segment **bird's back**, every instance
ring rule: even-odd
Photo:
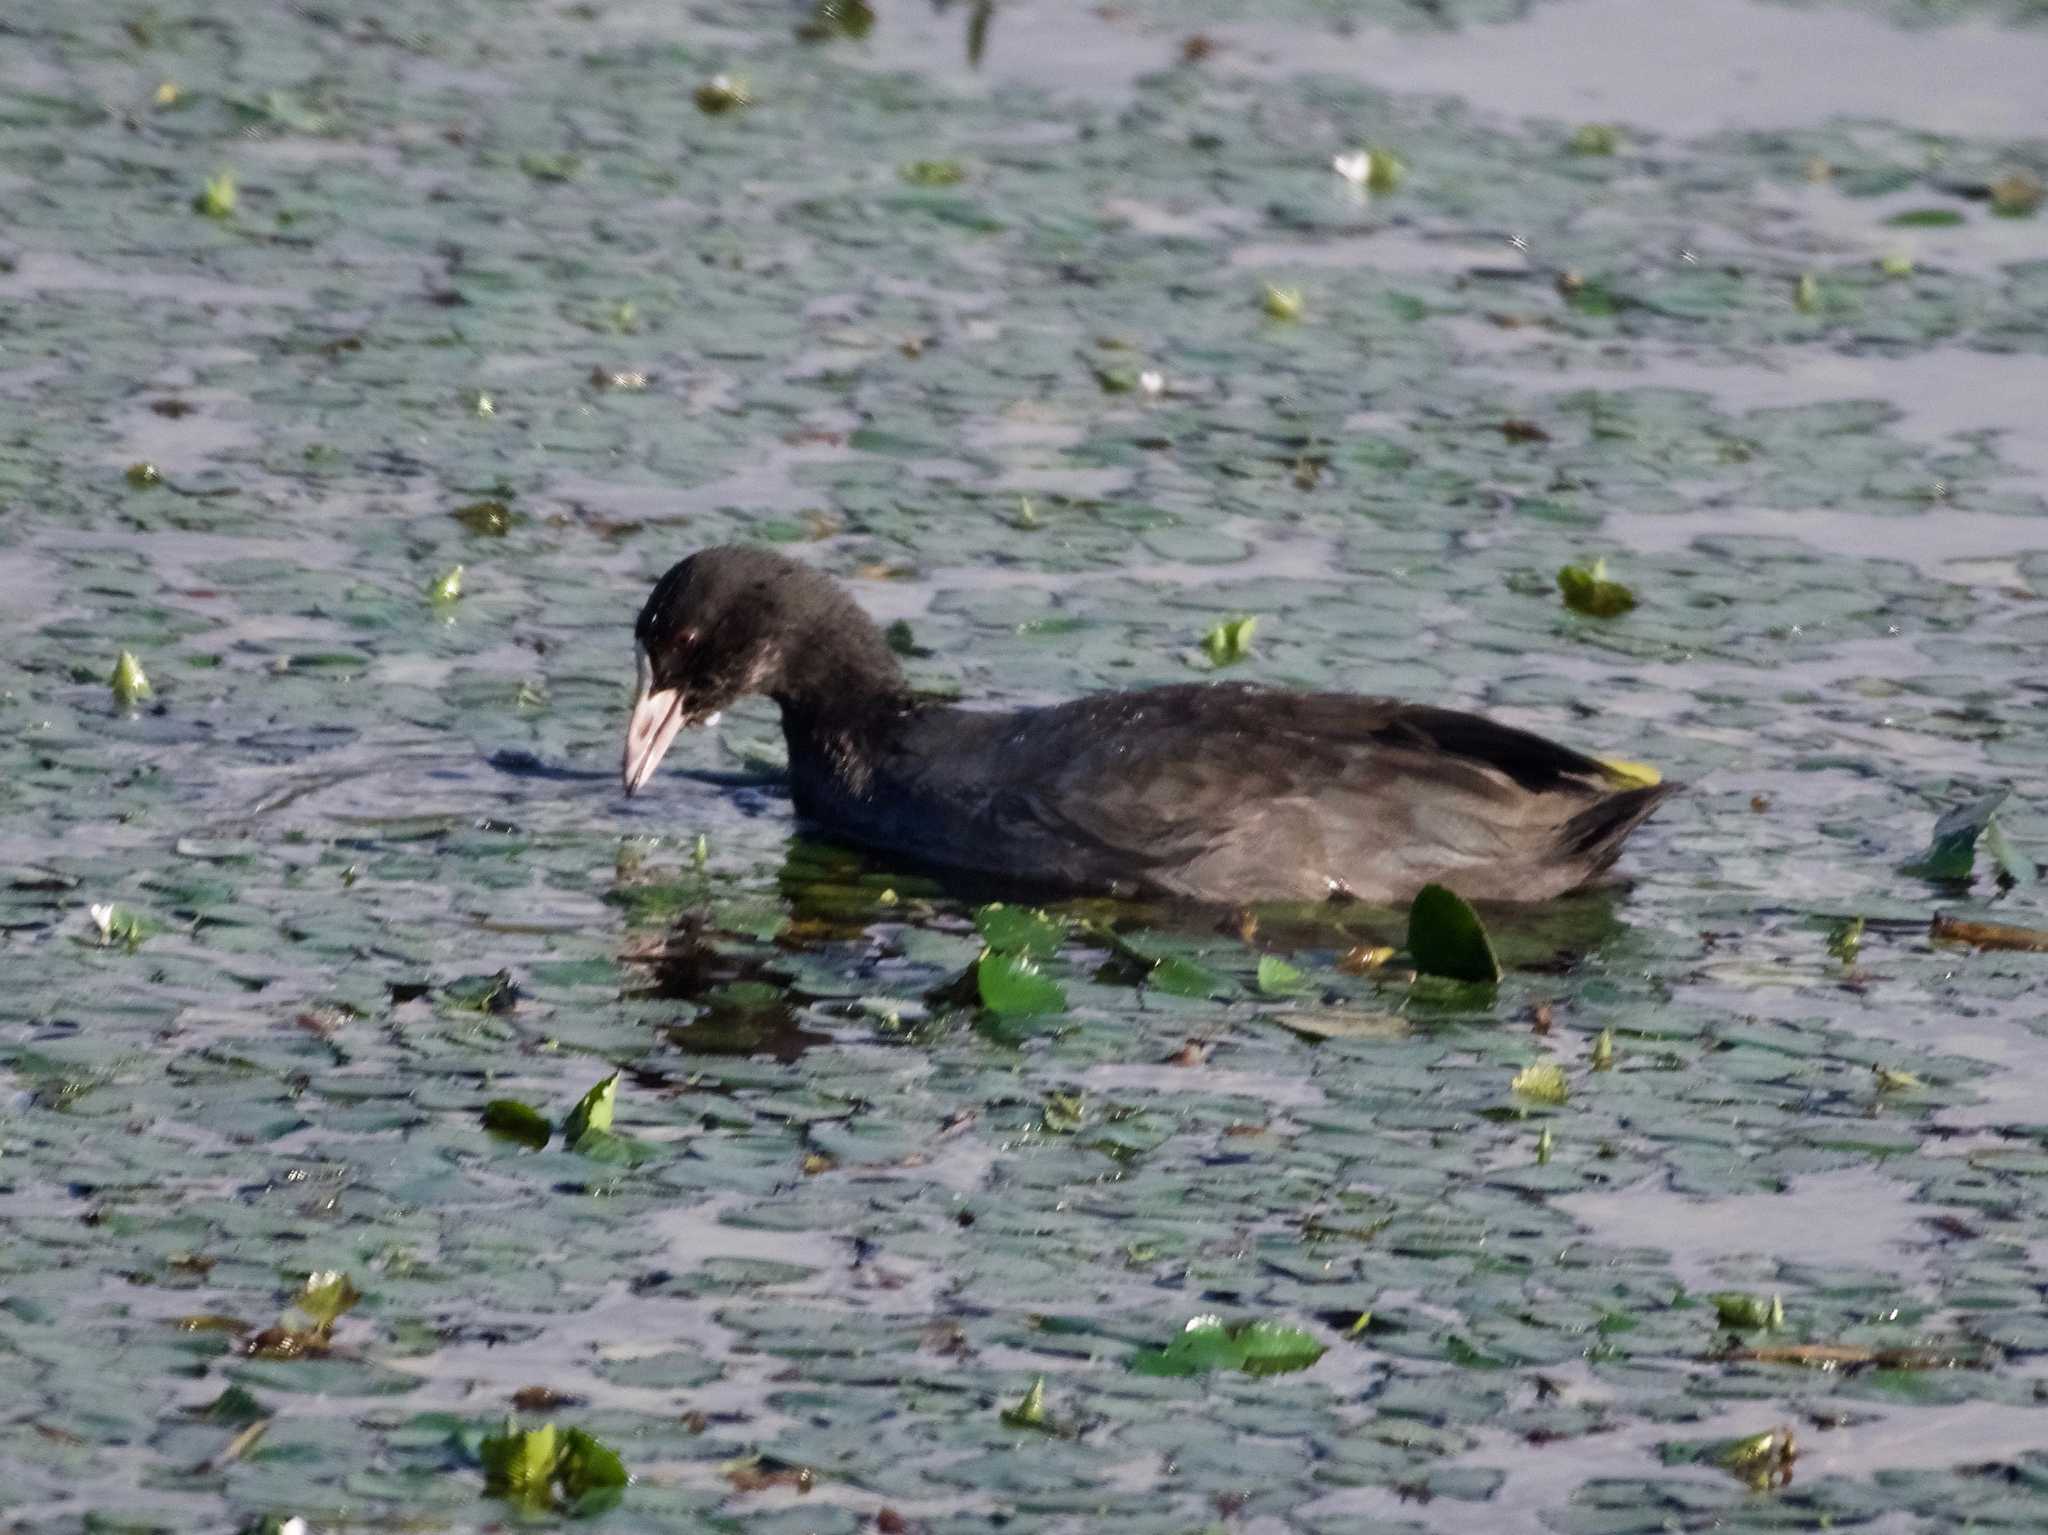
[[[1424,883],[1443,882],[1471,899],[1542,900],[1583,884],[1613,863],[1623,840],[1669,790],[1667,786],[1621,788],[1601,762],[1528,733],[1455,711],[1354,695],[1195,684],[1108,695],[1004,714],[935,707],[905,714],[875,746],[865,786],[852,786],[830,764],[793,758],[800,808],[843,835],[942,865],[1071,887],[1225,902],[1315,900],[1342,893],[1373,902],[1402,902]]]

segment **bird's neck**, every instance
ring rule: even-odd
[[[793,773],[800,781],[827,777],[854,794],[863,794],[885,737],[914,705],[909,684],[881,632],[849,602],[849,612],[814,631],[807,642],[792,646],[779,684],[770,693],[780,709]]]

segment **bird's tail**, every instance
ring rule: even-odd
[[[1609,793],[1568,820],[1561,829],[1560,847],[1568,856],[1585,861],[1589,875],[1605,870],[1616,861],[1628,836],[1655,811],[1664,799],[1684,786],[1676,783],[1661,783]]]

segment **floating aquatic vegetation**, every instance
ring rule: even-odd
[[[1589,565],[1566,565],[1557,574],[1557,585],[1566,606],[1576,612],[1599,618],[1614,618],[1633,610],[1637,605],[1637,599],[1630,587],[1607,578],[1605,559],[1596,559]]]
[[[1399,157],[1384,149],[1361,148],[1333,156],[1332,168],[1339,177],[1355,188],[1386,194],[1396,189],[1406,177],[1407,168]]]
[[[1299,288],[1268,284],[1262,289],[1261,304],[1264,311],[1270,318],[1282,321],[1294,321],[1301,317],[1304,307],[1304,296]]]
[[[462,598],[464,566],[457,564],[435,577],[428,587],[428,598],[436,604],[451,604]]]
[[[548,1424],[522,1429],[508,1416],[499,1432],[483,1436],[476,1446],[476,1457],[484,1472],[484,1492],[535,1512],[552,1511],[584,1518],[616,1507],[630,1479],[618,1454],[584,1430]]]
[[[1718,1292],[1710,1297],[1720,1324],[1732,1330],[1743,1331],[1767,1330],[1780,1332],[1785,1326],[1785,1312],[1781,1297],[1775,1293],[1767,1297],[1745,1292]]]
[[[496,1099],[485,1105],[481,1118],[484,1128],[536,1150],[546,1145],[552,1134],[552,1125],[546,1116],[525,1103],[510,1099]]]
[[[1993,179],[1988,188],[1991,205],[1996,213],[2008,217],[2028,217],[2040,209],[2044,199],[2044,184],[2041,177],[2026,169],[2016,169]]]
[[[132,464],[125,470],[125,478],[130,485],[139,488],[151,488],[164,483],[161,473],[156,464],[144,461]]]
[[[1262,995],[1273,997],[1296,995],[1307,987],[1308,977],[1297,967],[1275,955],[1260,955],[1256,969],[1256,986]]]
[[[333,1269],[310,1274],[292,1300],[297,1316],[241,1338],[237,1347],[242,1354],[265,1360],[289,1361],[324,1355],[330,1349],[335,1323],[362,1300],[362,1295],[348,1275]]]
[[[1542,1104],[1556,1106],[1566,1102],[1570,1094],[1569,1081],[1563,1069],[1554,1062],[1539,1061],[1522,1068],[1514,1076],[1510,1084],[1510,1091],[1517,1096]]]
[[[2011,790],[2001,788],[1951,808],[1937,820],[1930,845],[1920,857],[1901,866],[1901,872],[1943,883],[1967,882],[1973,875],[1978,841],[1992,823],[1996,811],[2008,798]]]
[[[899,167],[899,176],[913,186],[944,187],[957,185],[966,180],[966,168],[957,160],[916,160]]]
[[[1132,1357],[1129,1366],[1135,1374],[1159,1376],[1194,1376],[1219,1371],[1237,1371],[1255,1376],[1297,1372],[1316,1363],[1327,1350],[1326,1345],[1302,1328],[1262,1319],[1227,1323],[1218,1315],[1201,1315],[1191,1318],[1173,1340],[1161,1348],[1142,1351]]]
[[[1067,937],[1065,923],[1041,910],[995,903],[979,908],[974,917],[976,927],[990,948],[1002,952],[1041,958],[1049,957],[1059,951]]]
[[[1618,125],[1602,123],[1587,123],[1576,128],[1567,142],[1567,147],[1571,153],[1583,156],[1611,156],[1617,152],[1621,141],[1621,133]]]
[[[1254,634],[1260,621],[1254,614],[1221,620],[1212,626],[1202,636],[1201,650],[1212,666],[1221,667],[1237,664],[1249,658]]]
[[[1443,885],[1431,884],[1420,890],[1410,905],[1406,947],[1419,972],[1449,980],[1491,986],[1500,982],[1502,971],[1486,929],[1471,905]]]
[[[1791,1428],[1779,1428],[1732,1441],[1712,1456],[1713,1461],[1757,1491],[1786,1486],[1791,1482],[1798,1452]]]
[[[1061,1013],[1068,1007],[1067,995],[1059,983],[1044,974],[1039,962],[1027,954],[1004,952],[992,949],[984,951],[973,965],[974,989],[981,1005],[1000,1017],[1025,1018]]]
[[[116,703],[123,708],[129,708],[138,701],[153,696],[153,688],[141,664],[132,652],[123,649],[119,654],[108,681]]]
[[[743,78],[720,73],[698,86],[693,97],[699,110],[708,115],[722,115],[752,104],[752,97],[747,83]]]
[[[579,1101],[562,1125],[563,1142],[574,1150],[587,1134],[609,1132],[613,1124],[619,1078],[616,1071],[591,1088]]]
[[[513,513],[506,500],[486,498],[465,503],[449,514],[470,531],[483,536],[502,537],[509,531],[513,521]]]
[[[99,936],[99,941],[102,946],[118,944],[132,950],[139,946],[147,935],[148,926],[137,914],[125,907],[110,903],[95,903],[88,908],[88,915]]]
[[[1012,1406],[1004,1409],[1001,1415],[1002,1421],[1011,1426],[1043,1430],[1047,1422],[1045,1398],[1045,1378],[1039,1375],[1034,1381],[1021,1400]]]
[[[872,31],[877,18],[873,7],[864,0],[817,0],[808,16],[796,26],[796,35],[800,41],[815,43],[837,39],[864,40]]]
[[[1828,933],[1827,948],[1829,953],[1846,965],[1853,965],[1859,953],[1865,930],[1866,923],[1864,917],[1856,916],[1835,924]]]
[[[208,217],[225,220],[233,215],[238,204],[238,188],[235,176],[231,172],[223,171],[207,179],[193,199],[194,210]]]
[[[567,182],[575,178],[582,166],[582,157],[572,152],[548,153],[533,152],[519,156],[519,169],[536,181],[558,183]]]

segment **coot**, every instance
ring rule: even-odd
[[[682,726],[709,722],[732,701],[758,692],[780,705],[796,809],[832,835],[931,865],[1080,891],[1232,903],[1343,898],[1398,904],[1435,881],[1470,899],[1527,902],[1551,898],[1595,879],[1671,789],[1526,732],[1462,712],[1387,699],[1223,683],[1170,685],[1017,710],[979,710],[917,698],[880,630],[829,577],[762,548],[708,548],[676,564],[657,582],[636,623],[637,683],[622,764],[626,792],[643,787]]]

